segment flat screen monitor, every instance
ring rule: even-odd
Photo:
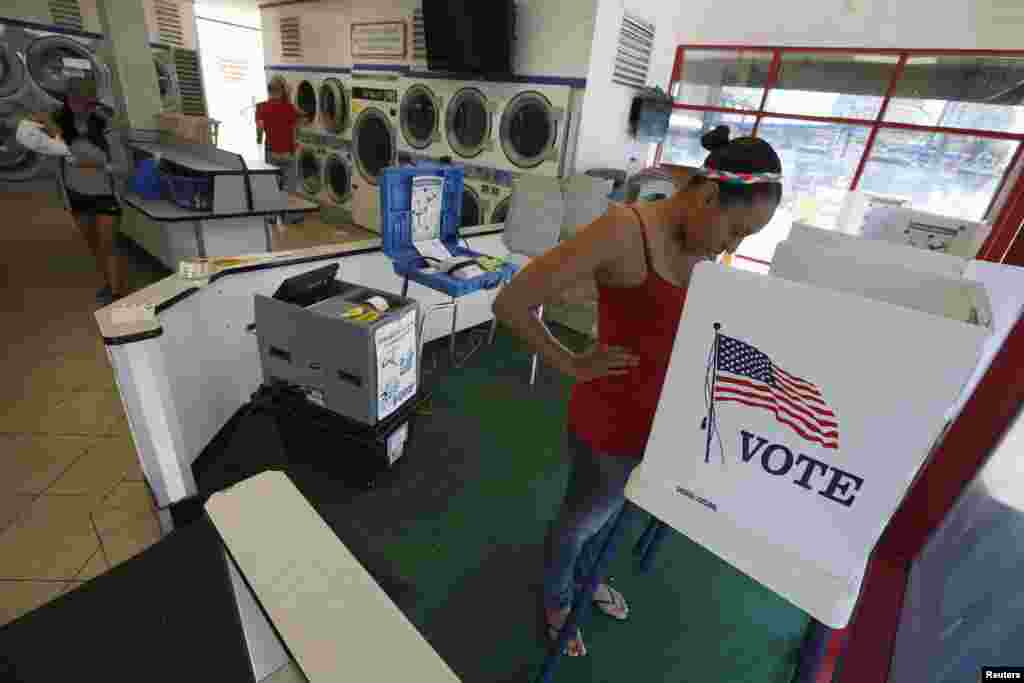
[[[482,78],[511,77],[515,10],[514,0],[489,0],[485,3],[478,0],[423,0],[423,12],[428,68],[432,71],[439,71]]]

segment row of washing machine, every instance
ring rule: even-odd
[[[12,116],[20,112],[55,110],[62,105],[69,74],[95,79],[101,99],[109,99],[112,92],[112,77],[110,69],[98,52],[101,42],[98,38],[57,29],[50,31],[39,28],[29,28],[19,23],[7,23],[0,20],[0,181],[19,181],[33,179],[46,167],[40,156],[16,143]]]
[[[279,72],[289,82],[294,104],[316,123],[298,134],[299,167],[303,177],[310,179],[306,195],[328,202],[327,160],[332,157],[347,159],[352,186],[350,202],[352,222],[379,233],[380,227],[377,182],[384,168],[415,158],[436,160],[447,158],[467,168],[463,224],[490,224],[509,194],[515,174],[524,173],[558,177],[563,174],[571,86],[531,83],[449,81],[422,75],[353,74],[340,69],[335,73],[294,69]]]
[[[297,161],[300,181],[299,192],[306,198],[319,204],[325,217],[332,222],[354,223],[375,231],[380,232],[380,226],[371,223],[379,210],[379,193],[377,184],[367,183],[358,168],[353,150],[353,142],[336,135],[307,129],[297,132],[298,146]],[[461,228],[505,222],[509,206],[513,185],[519,174],[470,164],[460,163],[464,170]],[[401,155],[400,163],[438,162],[442,159],[419,154],[409,153]]]

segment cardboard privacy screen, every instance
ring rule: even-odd
[[[710,264],[696,266],[644,460],[630,478],[626,497],[833,629],[846,626],[857,599],[869,555],[944,425],[944,418],[973,369],[988,330],[983,327],[857,296]]]

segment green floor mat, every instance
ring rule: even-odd
[[[465,681],[528,681],[534,677],[544,656],[538,609],[543,537],[563,495],[568,469],[564,456],[568,381],[543,368],[535,387],[528,387],[529,356],[507,333],[498,335],[495,345],[482,350],[466,368],[445,371],[436,388],[433,421],[461,425],[450,436],[451,447],[473,451],[475,475],[449,496],[444,510],[409,523],[388,548],[388,556],[400,573],[416,584],[421,597],[411,617]],[[638,574],[631,548],[650,517],[632,507],[624,536],[610,572],[632,606],[630,620],[622,624],[596,612],[583,629],[591,656],[562,661],[557,681],[711,681],[789,683],[808,618],[804,613],[678,533],[667,537],[650,574]]]
[[[406,452],[393,471],[372,491],[356,491],[341,485],[335,475],[355,453],[296,424],[289,446],[281,448],[272,421],[254,413],[193,466],[201,492],[211,493],[267,469],[284,469],[313,506],[465,683],[533,682],[547,652],[539,608],[544,534],[562,499],[569,470],[565,456],[568,380],[542,365],[535,386],[529,386],[530,355],[502,329],[494,344],[483,348],[462,368],[448,368],[446,342],[427,345],[425,368],[437,367],[423,382],[431,396],[431,415],[413,420]],[[667,536],[650,573],[639,575],[631,550],[650,516],[631,507],[624,535],[610,573],[631,604],[631,617],[623,624],[596,612],[583,628],[590,656],[562,660],[556,681],[570,683],[616,681],[789,683],[808,618],[805,614],[678,533]],[[481,333],[475,330],[458,338],[461,353]],[[583,339],[562,330],[565,344],[579,350]]]

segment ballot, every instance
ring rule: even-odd
[[[944,428],[946,415],[973,371],[990,330],[985,324],[919,309],[920,300],[903,305],[829,287],[705,263],[695,267],[644,459],[632,474],[625,493],[630,500],[833,629],[846,626],[857,601],[870,553]],[[907,280],[935,278],[933,274],[908,271]]]

